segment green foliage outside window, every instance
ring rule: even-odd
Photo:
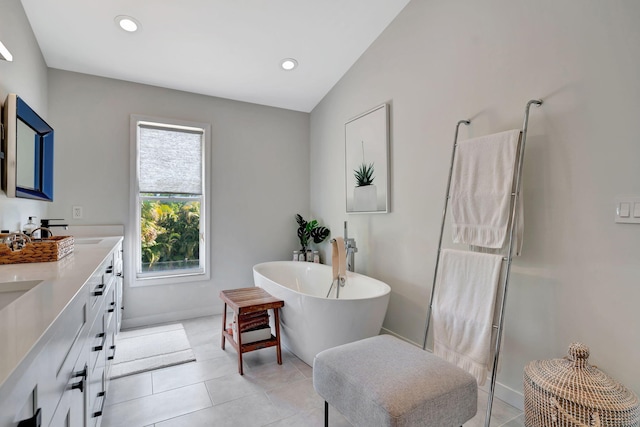
[[[195,268],[199,267],[200,219],[200,201],[174,202],[169,202],[154,200],[144,200],[141,206],[141,233],[142,267],[143,271],[172,270],[190,268]]]

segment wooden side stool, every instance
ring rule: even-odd
[[[267,347],[276,346],[278,364],[282,364],[279,323],[279,308],[284,307],[284,301],[276,298],[271,295],[263,289],[258,287],[250,287],[248,288],[243,288],[221,291],[219,295],[224,302],[224,308],[222,318],[222,329],[221,348],[225,350],[225,339],[227,339],[237,352],[238,356],[238,372],[243,376],[243,367],[242,354]],[[273,309],[275,328],[275,336],[271,335],[271,338],[265,340],[243,344],[241,331],[242,323],[241,315],[268,310]],[[235,314],[237,325],[237,342],[233,339],[233,335],[228,333],[226,329],[227,305],[231,308]]]

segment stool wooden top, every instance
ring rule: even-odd
[[[243,314],[263,310],[279,308],[284,306],[284,301],[274,297],[263,289],[259,287],[251,287],[247,288],[243,288],[220,291],[219,297],[238,314]]]

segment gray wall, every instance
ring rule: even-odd
[[[212,124],[212,179],[208,185],[212,211],[210,220],[212,275],[211,281],[161,286],[127,287],[125,291],[125,327],[222,312],[222,304],[218,297],[219,290],[253,285],[251,266],[262,261],[290,258],[292,250],[297,248],[295,213],[307,213],[309,204],[309,114],[268,107],[58,70],[49,69],[49,104],[52,118],[56,125],[56,198],[50,210],[51,217],[67,218],[71,224],[125,224],[125,250],[132,254],[132,223],[129,217],[130,163],[129,127],[131,113]],[[84,206],[83,220],[70,220],[73,205]],[[130,259],[126,267],[130,280],[134,271]]]
[[[472,125],[461,130],[461,139],[521,127],[525,105],[531,98],[544,98],[544,105],[531,111],[524,172],[524,194],[526,225],[523,257],[514,260],[508,299],[499,393],[520,406],[523,368],[529,360],[563,357],[570,342],[580,340],[592,348],[590,361],[640,394],[640,377],[635,374],[640,353],[640,225],[614,224],[615,195],[640,193],[640,149],[638,125],[640,114],[640,3],[633,0],[602,2],[598,0],[534,1],[515,0],[457,1],[413,0],[311,113],[311,211],[336,231],[348,219],[350,235],[358,240],[357,270],[390,283],[392,295],[384,327],[394,333],[421,344],[433,273],[454,132],[457,120],[471,118]],[[384,102],[391,103],[391,214],[345,215],[344,122]],[[444,242],[451,242],[449,227]]]
[[[0,103],[4,104],[6,97],[9,93],[16,93],[45,120],[49,121],[47,103],[47,68],[32,30],[19,0],[3,0],[0,10],[0,40],[13,55],[13,62],[0,60]],[[45,217],[49,203],[21,199],[7,198],[5,191],[0,191],[0,229],[19,230],[28,220],[28,216]]]

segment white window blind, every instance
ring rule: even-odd
[[[202,195],[203,139],[203,131],[195,129],[180,129],[160,128],[149,125],[139,124],[139,192],[144,193],[191,194],[196,195]]]

